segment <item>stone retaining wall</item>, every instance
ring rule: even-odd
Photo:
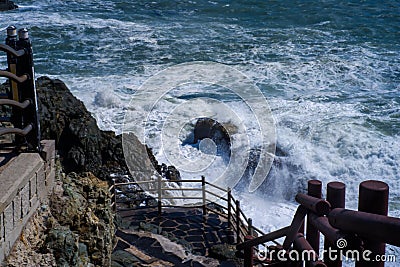
[[[48,201],[47,195],[53,188],[55,176],[55,168],[54,164],[55,156],[55,144],[53,140],[42,140],[43,150],[41,154],[35,153],[23,153],[19,155],[9,163],[0,173],[0,264],[4,261],[5,257],[10,253],[15,242],[19,237],[25,225],[29,219],[41,204]]]

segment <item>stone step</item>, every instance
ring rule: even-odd
[[[183,246],[175,243],[160,235],[148,233],[149,232],[131,232],[118,230],[116,234],[118,238],[118,243],[114,250],[112,257],[114,267],[137,266],[180,266],[184,267],[195,266],[199,267],[206,266],[212,267],[215,266],[220,266],[218,260],[192,254],[187,252]]]

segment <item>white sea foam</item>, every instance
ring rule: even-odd
[[[206,58],[232,65],[247,75],[257,84],[268,99],[277,123],[278,146],[288,155],[278,159],[282,164],[273,168],[266,183],[255,194],[239,191],[235,192],[248,216],[253,218],[255,225],[269,231],[289,224],[296,206],[293,199],[295,193],[304,189],[308,179],[321,179],[326,187],[328,181],[339,180],[347,184],[347,207],[357,208],[358,183],[367,179],[380,179],[390,184],[390,214],[400,218],[400,144],[397,120],[400,113],[398,93],[400,86],[397,82],[400,71],[399,62],[392,56],[399,52],[377,48],[371,43],[352,45],[352,34],[345,30],[326,30],[333,22],[326,20],[304,27],[265,27],[253,31],[241,25],[219,21],[209,21],[197,24],[189,18],[190,23],[186,23],[185,18],[169,23],[152,21],[148,23],[120,19],[116,16],[105,19],[78,12],[81,4],[89,5],[89,1],[58,1],[59,6],[55,6],[53,1],[35,1],[40,8],[33,8],[29,4],[17,12],[6,13],[9,19],[0,21],[0,28],[2,33],[11,21],[19,27],[27,26],[35,32],[45,32],[35,59],[43,74],[50,74],[65,81],[75,95],[82,100],[96,118],[100,128],[121,133],[125,111],[134,107],[129,107],[130,97],[145,79],[176,62]],[[160,162],[166,161],[165,155],[157,148],[157,136],[164,120],[173,109],[184,101],[176,95],[169,95],[159,105],[149,118],[147,141],[152,145]],[[238,99],[231,99],[229,105],[244,117],[251,147],[260,146],[260,135],[251,110]],[[226,167],[226,162],[218,156],[204,175],[211,177]],[[180,149],[185,156],[192,158],[201,154],[195,146],[185,145]],[[49,45],[57,45],[62,50],[55,60],[47,51]],[[113,8],[112,1],[91,1],[104,9]],[[190,127],[182,129],[181,136],[189,136],[194,123],[188,121]],[[65,12],[63,5],[73,5],[75,12]],[[388,124],[380,127],[369,121]],[[267,207],[264,212],[255,207]],[[185,94],[192,94],[196,91],[187,90]],[[125,60],[122,64],[117,65],[121,58]],[[60,38],[68,38],[68,44]]]

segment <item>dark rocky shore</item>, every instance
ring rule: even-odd
[[[53,192],[49,197],[49,203],[45,203],[30,221],[20,239],[15,245],[13,251],[7,261],[7,266],[124,266],[123,261],[131,262],[126,266],[146,266],[135,260],[134,255],[121,251],[113,254],[116,259],[120,259],[122,254],[125,259],[117,262],[112,260],[112,254],[117,241],[115,234],[118,223],[114,219],[114,214],[111,208],[110,192],[108,190],[112,177],[124,177],[130,179],[122,148],[122,137],[110,131],[103,131],[98,128],[96,121],[87,110],[82,101],[74,97],[62,81],[46,77],[42,77],[37,79],[37,91],[41,130],[41,139],[52,139],[56,141],[56,147],[58,155],[58,170],[56,176],[57,183]],[[136,157],[148,158],[160,175],[167,179],[179,182],[180,176],[178,171],[173,166],[159,165],[150,149],[134,138],[133,145],[139,153],[134,153]],[[0,85],[0,91],[4,92],[7,85]],[[208,262],[207,258],[200,260]]]

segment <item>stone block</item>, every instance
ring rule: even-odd
[[[0,213],[0,243],[3,243],[4,239],[4,217],[3,213]]]
[[[37,176],[35,173],[34,177],[33,175],[29,182],[29,186],[30,190],[29,195],[30,199],[34,199],[32,198],[37,197],[38,192],[37,191]]]
[[[29,185],[28,183],[21,191],[21,202],[22,208],[21,206],[22,212],[22,217],[24,217],[29,213],[30,205],[30,200],[29,193],[30,195],[29,188],[30,190]]]
[[[41,201],[45,201],[45,200],[47,196],[47,190],[45,180],[46,180],[44,168],[44,165],[42,165],[36,173],[37,181],[37,188],[38,196]]]
[[[22,193],[18,192],[12,202],[14,206],[13,208],[13,212],[14,228],[15,228],[17,224],[19,224],[21,221],[21,194]]]
[[[4,231],[5,241],[7,241],[12,232],[14,227],[13,217],[13,204],[11,203],[5,208],[4,213],[4,218],[3,216],[4,222]]]
[[[50,161],[55,159],[55,140],[43,140],[41,141],[42,147],[41,156],[46,162],[50,162]]]

